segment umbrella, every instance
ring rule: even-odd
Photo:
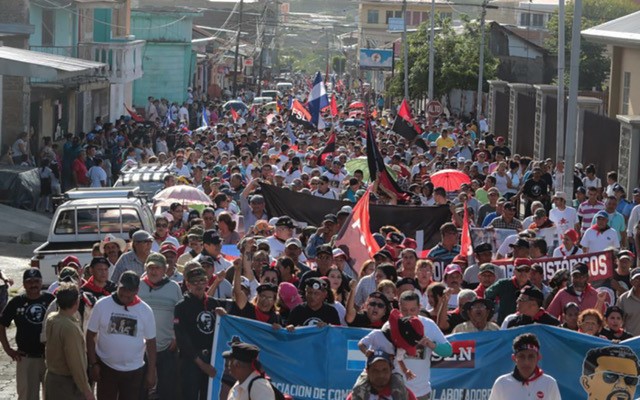
[[[457,170],[451,169],[445,169],[435,173],[430,176],[431,181],[435,187],[443,187],[447,192],[451,192],[458,191],[463,183],[471,183],[471,180],[469,176],[463,172]]]
[[[162,190],[153,197],[154,202],[158,205],[169,205],[174,202],[177,202],[183,205],[190,205],[203,204],[208,205],[212,204],[211,199],[202,191],[187,185],[176,185]]]
[[[349,160],[345,164],[345,168],[352,177],[357,169],[363,171],[363,181],[370,181],[370,176],[368,166],[367,158],[368,157],[364,156]],[[397,176],[396,172],[392,170],[389,166],[385,166],[388,172],[394,179],[397,179]]]
[[[247,112],[249,107],[244,103],[241,101],[236,100],[232,100],[227,102],[223,105],[223,109],[227,111],[229,111],[231,107],[232,108],[242,113]]]
[[[360,119],[349,118],[344,120],[343,123],[344,126],[356,126],[356,127],[364,125],[364,121]]]
[[[351,103],[348,108],[352,109],[355,108],[364,108],[365,106],[363,102],[359,101],[355,101]]]
[[[271,109],[275,111],[277,108],[277,102],[275,101],[261,105],[260,107],[261,109],[266,110]]]

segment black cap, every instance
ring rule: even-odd
[[[202,277],[206,278],[207,276],[206,272],[202,267],[198,267],[188,271],[185,275],[186,280],[189,281]]]
[[[571,271],[571,275],[578,273],[582,275],[588,275],[589,273],[588,267],[586,264],[582,263],[578,263],[574,265],[572,270]]]
[[[539,305],[541,305],[544,299],[544,295],[543,295],[542,291],[541,291],[535,287],[530,285],[528,285],[523,287],[520,291],[520,295],[525,295],[537,301]]]
[[[23,281],[25,281],[29,279],[42,279],[42,275],[39,269],[37,268],[30,268],[26,270],[25,270],[23,274]]]
[[[389,354],[380,350],[376,350],[368,357],[367,362],[367,366],[370,366],[376,362],[382,360],[387,362],[392,366],[393,366],[393,362],[392,355]]]
[[[107,258],[103,257],[95,257],[91,260],[90,265],[90,267],[93,267],[98,264],[104,264],[108,266],[110,266],[110,263]]]
[[[374,298],[380,300],[385,304],[387,310],[388,309],[392,306],[388,298],[382,293],[378,291],[374,291],[368,295],[368,298]]]
[[[323,222],[330,222],[335,224],[336,222],[337,224],[337,216],[334,214],[326,214],[323,218]]]
[[[483,243],[474,247],[474,253],[478,254],[479,253],[488,252],[492,252],[492,247],[490,243]]]
[[[208,244],[219,244],[223,243],[217,231],[213,229],[212,229],[205,231],[202,238],[203,238],[203,243]]]
[[[215,263],[214,259],[210,256],[202,254],[197,258],[197,261],[202,265],[206,264],[210,265],[214,265]]]
[[[325,245],[318,246],[316,250],[316,256],[317,256],[323,253],[331,255],[333,258],[333,250],[332,246],[324,244]]]
[[[391,232],[387,235],[386,240],[388,241],[395,244],[402,244],[405,238],[403,235],[397,232]]]
[[[374,254],[374,258],[377,256],[382,256],[388,259],[388,260],[392,260],[393,258],[388,250],[384,249],[380,249],[377,253]]]
[[[282,216],[281,218],[280,216],[275,224],[276,227],[281,226],[283,226],[292,229],[294,228],[293,220],[290,217],[286,216]]]
[[[278,286],[274,284],[270,283],[263,283],[265,284],[260,284],[256,289],[257,293],[261,293],[265,291],[269,291],[273,292],[277,294],[278,292]]]
[[[229,358],[248,363],[250,363],[257,359],[260,351],[259,347],[246,343],[240,342],[236,342],[231,345],[231,350],[226,351],[222,353],[223,358]]]
[[[129,270],[122,273],[119,279],[119,286],[124,288],[128,290],[134,291],[138,290],[140,282],[140,277],[133,271]]]
[[[305,280],[305,287],[307,287],[318,290],[325,290],[327,289],[327,285],[325,281],[323,279],[313,277],[315,278],[309,278]]]

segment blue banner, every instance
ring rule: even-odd
[[[530,332],[536,334],[541,344],[542,359],[539,364],[545,373],[556,378],[563,399],[604,399],[614,392],[622,399],[634,399],[637,380],[640,339],[636,338],[617,344],[604,339],[545,325],[533,325],[504,331],[457,334],[447,336],[454,349],[454,355],[445,359],[432,355],[431,366],[432,400],[488,399],[494,382],[499,376],[512,372],[515,365],[511,358],[513,339],[520,334]],[[237,317],[225,316],[218,319],[212,354],[212,362],[218,373],[215,379],[210,380],[209,399],[225,399],[229,386],[222,383],[224,361],[221,354],[230,348],[231,341],[238,340],[258,345],[261,349],[260,360],[275,386],[298,400],[340,400],[345,399],[357,377],[365,366],[365,357],[357,348],[357,341],[367,334],[369,330],[341,327],[313,327],[297,328],[292,334],[283,329],[275,330],[269,325]],[[600,349],[593,354],[591,366],[596,370],[583,372],[586,354],[593,349]],[[598,364],[600,356],[604,360],[615,360],[607,365],[607,383]],[[611,383],[611,376],[625,375]]]

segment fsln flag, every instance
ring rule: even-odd
[[[465,256],[468,260],[473,254],[473,246],[471,238],[468,214],[468,206],[466,201],[464,205],[463,223],[461,240],[460,255]]]
[[[234,108],[232,108],[230,109],[232,117],[235,123],[239,118],[239,116],[237,112]]]
[[[403,99],[399,110],[396,118],[392,127],[392,131],[404,137],[409,140],[413,140],[414,138],[422,133],[422,131],[420,127],[413,119],[410,108],[406,99]]]
[[[330,136],[324,148],[322,149],[318,162],[319,165],[325,165],[327,157],[335,152],[336,148],[336,135],[335,131],[332,131]]]
[[[378,184],[392,192],[397,196],[398,203],[408,203],[411,197],[409,194],[402,190],[392,176],[387,172],[384,160],[378,148],[370,121],[367,120],[366,126],[367,134],[366,143],[367,159],[371,182],[378,179]]]
[[[372,235],[370,227],[370,215],[369,208],[371,187],[369,187],[364,194],[355,205],[351,214],[345,222],[341,230],[338,234],[335,246],[346,245],[349,249],[351,258],[355,259],[354,270],[360,274],[360,269],[363,263],[372,257],[380,248]]]
[[[329,101],[324,83],[320,72],[317,72],[309,98],[308,105],[309,111],[311,115],[311,123],[319,129],[324,129],[325,125],[321,115],[321,110],[329,105]]]

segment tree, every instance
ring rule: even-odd
[[[449,93],[450,89],[477,90],[479,63],[480,30],[478,22],[464,21],[463,33],[455,34],[449,19],[436,21],[440,32],[434,39],[435,52],[434,57],[434,95],[438,96]],[[409,45],[409,85],[411,98],[426,97],[428,90],[429,50],[426,24],[423,24],[417,31],[408,37]],[[403,64],[403,59],[396,66],[396,74],[389,88],[391,94],[400,98],[403,94],[404,71]],[[486,48],[484,60],[485,65],[483,74],[485,81],[495,78],[499,62]]]
[[[581,37],[580,71],[579,88],[582,90],[603,89],[610,69],[610,61],[605,51],[605,46],[587,41]],[[640,5],[631,0],[583,0],[582,7],[581,31],[634,12],[640,10]],[[566,4],[565,13],[565,63],[567,67],[565,74],[565,83],[569,78],[568,70],[570,57],[574,3],[570,2]],[[550,35],[549,39],[545,42],[545,48],[553,55],[557,56],[558,44],[558,15],[557,10],[549,21],[548,28]]]

